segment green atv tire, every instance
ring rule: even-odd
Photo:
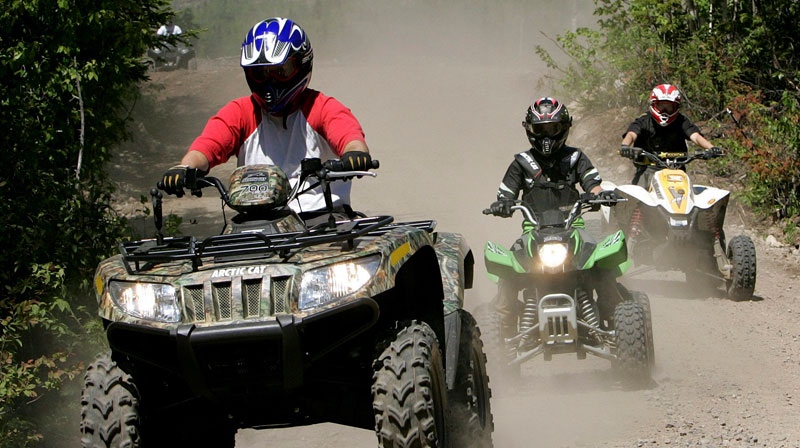
[[[649,296],[643,292],[637,291],[631,291],[632,300],[636,303],[639,303],[642,307],[645,315],[646,329],[648,363],[651,373],[655,366],[655,358],[654,343],[652,321],[652,315]]]
[[[631,301],[624,301],[617,306],[614,313],[615,331],[616,358],[614,364],[625,385],[635,388],[643,387],[651,382],[651,372],[648,352],[647,327],[645,311],[641,304]]]

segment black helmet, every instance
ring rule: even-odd
[[[302,28],[290,19],[276,17],[260,21],[249,30],[242,44],[241,61],[248,85],[255,99],[268,113],[279,114],[298,96],[305,90],[310,81],[313,61],[313,53],[310,41]]]
[[[548,157],[556,153],[563,147],[568,135],[572,123],[572,119],[566,107],[556,99],[549,97],[543,97],[533,102],[527,111],[526,117],[522,124],[525,129],[532,147],[543,156]]]

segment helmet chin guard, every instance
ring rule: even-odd
[[[681,93],[676,87],[670,84],[660,84],[652,89],[649,99],[649,111],[652,117],[658,125],[664,127],[670,124],[677,118],[679,109],[681,104]]]

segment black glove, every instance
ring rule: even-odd
[[[369,153],[360,151],[348,151],[341,156],[341,160],[344,171],[368,171],[372,166],[372,160]]]
[[[596,195],[597,200],[607,202],[606,206],[607,205],[611,206],[616,205],[620,198],[615,191],[609,190],[603,190]]]
[[[508,199],[500,199],[500,200],[493,202],[490,207],[491,213],[494,215],[502,217],[510,217],[512,213],[510,209],[513,204],[513,201]]]
[[[625,158],[632,159],[635,157],[635,153],[634,148],[628,145],[621,145],[619,152],[620,156]]]
[[[707,152],[711,155],[712,158],[717,157],[723,156],[724,155],[724,151],[720,148],[716,146],[711,147]]]
[[[159,185],[159,187],[168,194],[174,194],[179,197],[183,196],[184,192],[183,190],[186,186],[188,165],[178,165],[170,168],[166,171]]]

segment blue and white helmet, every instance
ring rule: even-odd
[[[240,65],[243,67],[248,85],[254,97],[264,110],[270,113],[279,114],[299,95],[304,91],[310,81],[312,71],[313,53],[311,44],[304,30],[290,19],[274,17],[258,22],[248,32],[242,44]]]

